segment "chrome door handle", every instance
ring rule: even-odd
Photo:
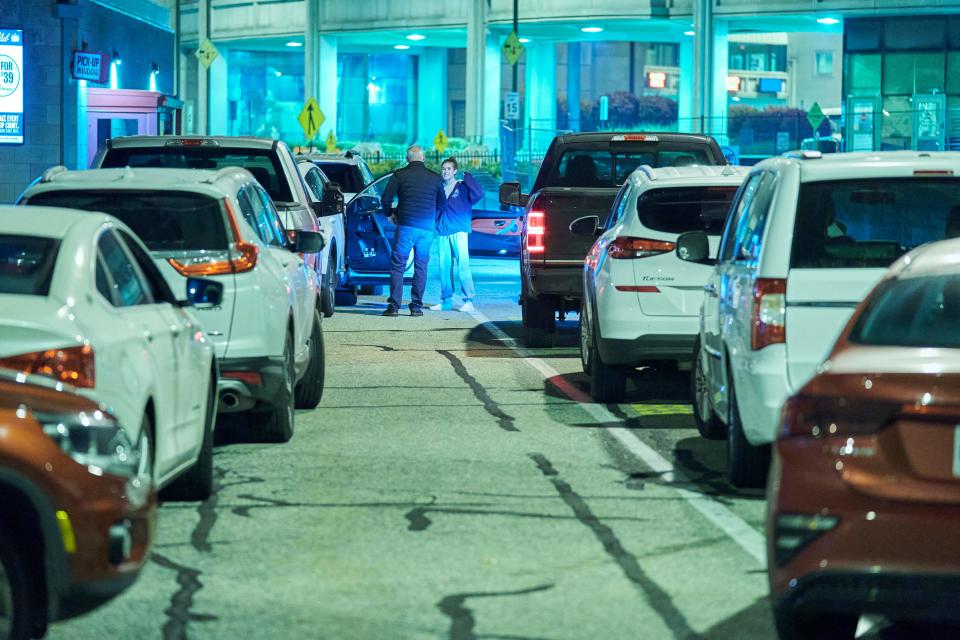
[[[704,290],[707,294],[716,295],[717,293],[717,286],[714,284],[706,284],[703,288]]]

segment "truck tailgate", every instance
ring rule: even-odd
[[[537,196],[529,210],[544,212],[544,240],[545,250],[542,255],[546,265],[567,266],[582,262],[596,239],[590,236],[578,236],[571,233],[569,229],[570,223],[578,218],[589,215],[598,215],[602,224],[606,218],[617,193],[617,189],[594,189],[554,187],[543,189]],[[536,264],[537,260],[532,258],[531,263]]]

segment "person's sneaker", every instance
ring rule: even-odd
[[[414,317],[424,316],[422,309],[417,307],[412,307],[411,305],[410,310],[410,315]]]
[[[464,312],[472,312],[476,310],[476,309],[472,301],[467,300],[460,308],[459,311]]]
[[[435,311],[446,311],[453,310],[453,304],[451,299],[443,299],[440,304],[434,305],[430,307],[430,310]]]
[[[394,306],[390,305],[382,314],[383,316],[392,317],[398,317],[398,308]]]

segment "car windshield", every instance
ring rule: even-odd
[[[801,184],[790,263],[792,268],[885,268],[903,254],[918,246],[929,242],[960,235],[960,180],[949,178],[926,178],[904,179],[873,178],[856,180],[816,182]]]
[[[59,248],[59,241],[54,239],[31,236],[0,234],[0,294],[11,294],[44,296],[48,294],[54,266]]]
[[[39,193],[29,198],[27,205],[66,207],[84,210],[105,212],[121,220],[136,233],[151,251],[175,251],[224,250],[228,248],[228,240],[220,204],[217,200],[205,195],[189,192],[114,190],[61,190]]]
[[[920,347],[931,348],[960,348],[960,332],[956,331],[960,324],[960,274],[951,273],[918,277],[900,278],[884,284],[873,297],[851,333],[850,341],[867,345]]]
[[[226,167],[241,167],[247,169],[264,188],[275,202],[282,203],[293,202],[294,198],[282,167],[278,153],[261,149],[223,148],[212,146],[185,146],[178,145],[167,147],[148,147],[136,148],[126,147],[112,148],[107,151],[102,163],[102,168],[142,167],[153,168],[182,168],[215,170]]]
[[[702,230],[709,234],[718,236],[722,234],[730,204],[737,190],[736,186],[704,186],[700,187],[666,188],[649,190],[638,197],[637,210],[640,221],[646,228],[657,231],[680,234],[684,232]]]
[[[622,149],[583,149],[571,148],[564,152],[558,165],[547,186],[586,188],[614,188],[623,184],[628,176],[639,166],[648,165],[654,168],[676,166],[714,165],[703,146],[680,144],[657,143]]]
[[[357,193],[363,190],[365,185],[363,177],[359,168],[355,165],[337,162],[316,162],[317,166],[323,171],[330,181],[338,183],[341,187],[342,191],[346,193]]]

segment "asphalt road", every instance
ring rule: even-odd
[[[623,405],[589,404],[577,349],[576,315],[562,324],[556,349],[518,351],[510,339],[519,335],[518,279],[515,261],[475,260],[479,313],[429,312],[422,318],[382,318],[383,297],[369,297],[323,321],[327,361],[325,394],[318,410],[297,413],[295,438],[285,445],[257,444],[233,423],[221,422],[215,458],[217,491],[207,503],[165,503],[151,560],[131,590],[88,616],[52,627],[49,638],[77,640],[87,638],[497,638],[501,639],[618,638],[773,638],[763,559],[763,495],[731,488],[723,478],[723,444],[701,440],[693,427],[686,374],[638,371]],[[432,273],[427,301],[438,302],[438,282]]]

